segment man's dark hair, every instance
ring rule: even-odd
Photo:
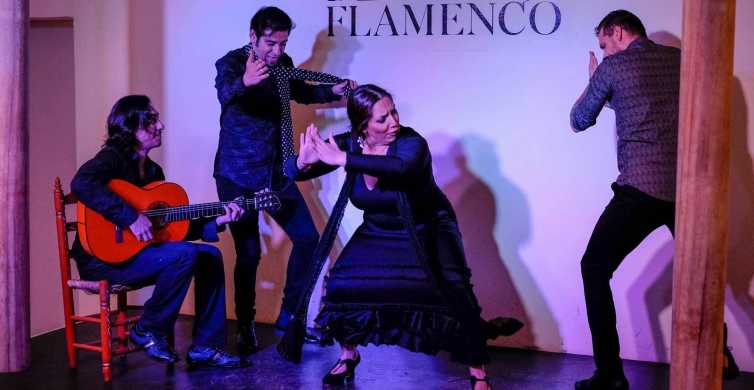
[[[107,119],[107,125],[108,137],[104,144],[124,152],[134,152],[138,146],[138,140],[136,139],[135,132],[140,129],[144,129],[157,122],[158,117],[151,105],[151,101],[147,96],[141,95],[131,95],[120,98],[114,105]]]
[[[290,17],[282,10],[276,7],[270,6],[266,7],[263,7],[255,13],[250,22],[250,30],[254,31],[257,37],[263,36],[266,30],[269,29],[273,32],[282,31],[289,32],[293,29],[294,25]]]
[[[646,31],[644,26],[640,19],[637,16],[630,12],[625,10],[615,10],[605,16],[595,29],[595,34],[599,35],[601,32],[608,36],[612,36],[614,27],[618,26],[629,32],[642,37],[647,37]]]

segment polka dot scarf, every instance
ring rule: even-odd
[[[292,122],[290,104],[290,80],[295,80],[310,81],[320,83],[336,84],[345,81],[345,80],[329,74],[292,67],[272,66],[268,68],[271,76],[276,84],[280,101],[281,113],[281,148],[283,159],[283,167],[285,161],[295,156]],[[246,45],[244,49],[247,55],[254,55],[256,61],[256,55],[251,49],[251,45]],[[346,85],[344,96],[348,98],[351,92],[350,85]]]

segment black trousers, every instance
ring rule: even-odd
[[[591,332],[594,357],[598,372],[605,375],[623,375],[618,336],[616,326],[616,315],[612,292],[610,286],[610,279],[625,257],[634,249],[653,231],[664,224],[674,234],[675,203],[654,198],[633,187],[613,183],[614,196],[601,215],[595,227],[581,262],[581,266],[588,320]]]
[[[298,300],[306,287],[313,254],[319,239],[313,220],[302,195],[294,183],[289,183],[279,191],[281,205],[280,209],[270,215],[283,229],[291,240],[293,245],[288,262],[282,309],[291,313],[295,311]],[[235,312],[240,325],[248,325],[255,317],[255,296],[256,274],[261,255],[258,219],[258,211],[247,211],[239,221],[229,224],[236,252],[236,262],[234,272],[235,298]],[[220,201],[228,201],[240,196],[252,196],[255,191],[240,186],[229,180],[219,177],[215,179]]]

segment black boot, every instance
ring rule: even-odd
[[[504,317],[497,317],[487,322],[487,339],[494,339],[500,336],[510,336],[514,334],[520,330],[524,325],[522,322],[514,318]]]
[[[624,375],[612,376],[601,375],[596,373],[590,378],[582,380],[576,382],[575,387],[576,390],[629,390],[629,384]]]
[[[723,380],[731,380],[739,377],[740,371],[730,350],[727,345],[727,324],[724,324],[724,332],[723,353],[724,357],[723,362]]]
[[[250,324],[246,325],[240,325],[238,331],[237,337],[237,341],[238,353],[243,356],[245,356],[253,354],[259,350],[259,344],[255,329],[255,323],[253,320]]]

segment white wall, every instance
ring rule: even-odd
[[[32,23],[29,36],[29,100],[30,104],[29,143],[29,173],[30,226],[31,288],[31,334],[35,335],[60,327],[63,322],[63,316],[60,279],[58,255],[55,228],[52,191],[54,178],[58,175],[64,183],[69,182],[76,168],[76,143],[75,128],[73,27],[68,23]]]
[[[508,36],[497,27],[491,35],[474,16],[475,36],[441,36],[439,1],[274,1],[291,15],[297,24],[287,48],[296,64],[384,86],[395,95],[402,122],[419,130],[430,141],[438,180],[458,211],[478,294],[486,316],[514,314],[527,320],[526,331],[500,344],[590,355],[591,351],[578,264],[596,220],[611,196],[609,185],[616,177],[614,116],[604,111],[595,127],[580,135],[569,132],[568,110],[587,82],[588,50],[598,50],[592,28],[611,9],[628,8],[640,16],[655,39],[677,45],[681,34],[681,0],[587,1],[554,0],[562,12],[562,25],[550,36],[537,35],[529,26],[520,35]],[[101,139],[94,141],[109,107],[120,94],[145,92],[156,95],[167,129],[160,159],[170,180],[183,184],[195,202],[217,199],[211,173],[217,139],[219,107],[213,86],[215,59],[247,42],[248,18],[266,2],[232,1],[153,2],[133,1],[126,7],[119,1],[93,7],[98,11],[83,11],[83,0],[78,0],[76,8],[85,32],[97,36],[77,37],[77,90],[78,160],[92,155]],[[730,278],[726,316],[731,332],[729,343],[744,369],[754,372],[754,264],[751,260],[754,194],[751,133],[751,97],[754,92],[754,56],[749,19],[754,13],[754,4],[743,1],[739,2],[735,72],[737,87],[734,93],[732,191]],[[627,258],[613,281],[624,358],[667,362],[670,336],[670,266],[674,247],[668,231],[660,228]],[[411,4],[420,16],[425,4],[434,3],[434,36],[350,37],[345,27],[336,27],[336,37],[327,37],[327,6],[358,6],[358,33],[376,29],[386,3],[401,33],[405,22],[401,4]],[[274,320],[289,244],[275,225],[265,225],[263,258],[258,285],[261,321]],[[336,196],[343,174],[336,174],[302,186],[321,229]],[[339,132],[346,129],[344,109],[328,110],[297,106],[294,111],[297,130],[311,121]],[[229,283],[234,254],[228,235],[219,243],[225,255]],[[526,26],[527,19],[512,5],[505,20],[511,27]],[[350,210],[343,227],[344,240],[359,223],[358,211]],[[552,12],[545,3],[537,19],[541,26],[551,26]],[[458,19],[467,24],[471,13],[466,5]],[[474,1],[487,14],[490,2]],[[382,26],[379,33],[386,36],[390,28]],[[527,14],[535,2],[526,2]],[[506,2],[496,1],[496,10]],[[103,23],[106,16],[115,24]]]

